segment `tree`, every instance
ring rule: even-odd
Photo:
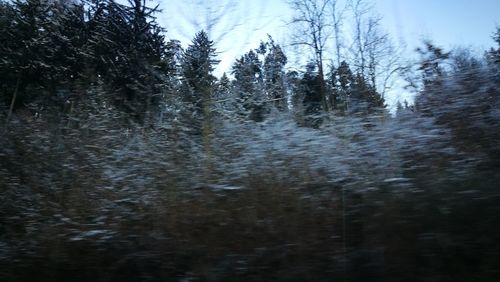
[[[364,32],[365,23],[365,19],[371,8],[366,2],[365,0],[354,0],[351,5],[352,5],[352,10],[354,22],[354,39],[352,51],[354,58],[355,63],[354,64],[356,68],[355,71],[365,77],[367,65],[367,40],[365,36],[369,33]]]
[[[500,27],[497,27],[495,33],[493,34],[493,38],[494,40],[497,44],[496,49],[492,47],[488,53],[487,54],[488,60],[498,65],[500,65]]]
[[[367,114],[373,112],[373,110],[383,108],[384,106],[384,99],[377,91],[375,87],[359,72],[355,74],[352,71],[348,63],[343,60],[336,70],[332,69],[330,77],[331,83],[333,87],[336,108],[343,113]]]
[[[7,121],[19,100],[24,101],[30,100],[29,95],[23,91],[28,85],[42,83],[45,73],[45,68],[50,67],[45,64],[42,57],[45,50],[47,41],[43,40],[45,36],[43,26],[46,26],[48,15],[48,6],[44,2],[32,0],[34,1],[16,1],[11,4],[2,2],[1,33],[2,38],[0,68],[3,84],[2,90],[8,88],[11,92],[3,95],[11,97]]]
[[[158,11],[157,6],[152,8],[145,5],[145,1],[137,0],[129,1],[129,6],[119,4],[111,0],[95,1],[88,11],[89,40],[84,52],[87,56],[86,65],[90,80],[101,77],[106,84],[109,92],[113,94],[113,102],[139,121],[143,123],[151,117],[151,111],[160,104],[161,90],[159,86],[162,85],[163,79],[162,75],[168,72],[168,62],[164,60],[166,56],[166,46],[164,40],[164,31],[156,22],[154,15]]]
[[[235,79],[234,81],[235,89],[243,107],[243,111],[241,114],[248,116],[251,120],[259,122],[264,120],[264,116],[266,112],[266,99],[263,84],[263,78],[262,63],[260,60],[257,52],[251,50],[239,59],[237,59],[232,68],[232,73]]]
[[[204,166],[205,170],[205,177],[207,181],[211,181],[213,169],[212,158],[212,143],[213,127],[212,108],[214,88],[216,80],[212,73],[215,67],[218,62],[215,58],[216,52],[213,41],[209,39],[207,33],[202,30],[196,34],[192,42],[183,54],[182,69],[182,73],[184,97],[192,108],[190,117],[194,115],[194,119],[188,120],[194,128],[196,134],[201,134],[205,157],[206,162]]]
[[[385,107],[384,102],[384,94],[390,84],[394,81],[393,77],[405,70],[400,61],[401,50],[394,46],[388,33],[383,30],[381,23],[382,17],[372,14],[372,6],[364,0],[354,0],[351,6],[354,22],[354,39],[351,51],[353,58],[353,69],[358,81],[358,97],[364,97],[359,101],[363,101],[370,108]],[[359,89],[363,89],[364,94],[360,96]]]
[[[344,19],[344,15],[348,8],[350,4],[350,0],[349,1],[345,1],[343,7],[338,5],[342,3],[338,0],[331,0],[330,3],[330,13],[332,21],[334,44],[336,62],[337,66],[340,66],[342,59],[342,54],[341,49],[344,47],[342,35],[342,30]]]
[[[354,77],[349,65],[346,61],[342,61],[336,71],[332,73],[332,80],[339,81],[335,85],[337,95],[335,98],[335,103],[337,108],[342,112],[346,112],[349,108],[349,104],[351,88]]]
[[[291,111],[295,117],[298,124],[303,124],[303,102],[304,98],[301,89],[301,81],[300,76],[298,71],[294,70],[290,70],[286,72],[286,77],[288,92],[290,96],[290,101]]]
[[[165,50],[165,55],[163,60],[166,66],[166,70],[168,78],[173,78],[177,81],[180,77],[182,72],[181,67],[182,58],[183,54],[183,50],[181,46],[181,42],[178,40],[171,40],[166,43]]]
[[[263,69],[267,95],[274,103],[275,107],[280,110],[285,110],[287,107],[285,72],[284,68],[287,62],[287,58],[280,46],[281,45],[276,44],[273,39],[269,36],[269,42],[266,43],[267,47],[267,54],[265,54]]]
[[[214,70],[215,66],[219,61],[215,59],[216,55],[216,52],[213,41],[210,40],[206,32],[200,31],[195,36],[191,44],[184,53],[181,66],[182,70],[182,79],[184,80],[185,88],[188,92],[184,94],[187,101],[193,104],[195,111],[204,115],[208,115],[211,101],[212,88],[216,79],[212,74]]]
[[[325,50],[327,46],[327,42],[329,35],[329,28],[330,26],[327,20],[328,14],[328,8],[331,3],[331,0],[291,0],[287,2],[296,13],[291,22],[296,31],[295,37],[293,41],[293,45],[300,45],[305,46],[311,50],[313,61],[317,69],[318,74],[317,78],[319,87],[318,91],[321,97],[321,103],[324,111],[328,111],[327,97],[326,92],[326,84],[324,76],[324,60]]]
[[[175,21],[167,21],[167,28],[171,33],[183,42],[189,40],[194,32],[204,30],[220,52],[224,52],[227,55],[222,57],[224,67],[229,65],[233,62],[229,58],[230,56],[237,57],[243,53],[242,51],[249,42],[253,33],[248,31],[253,31],[261,29],[270,22],[262,19],[266,18],[266,7],[263,1],[216,0],[184,0],[182,1],[172,1],[168,3],[170,11],[175,11],[178,15]],[[233,39],[238,37],[238,41]]]
[[[360,73],[357,73],[351,83],[351,87],[350,100],[349,102],[350,106],[350,112],[358,114],[367,114],[373,112],[373,110],[380,109],[384,107],[384,100],[382,96],[376,91],[375,87],[370,84]]]
[[[0,75],[2,79],[0,82],[0,92],[2,100],[6,104],[10,102],[9,109],[7,116],[7,122],[12,113],[21,85],[23,73],[23,68],[25,68],[25,63],[21,60],[25,55],[21,46],[22,38],[19,33],[19,23],[13,19],[19,16],[14,5],[8,2],[0,1],[0,40],[2,43],[0,46]]]
[[[86,40],[84,18],[83,20],[84,9],[82,4],[72,4],[59,1],[19,0],[12,3],[1,3],[0,14],[0,24],[1,34],[0,39],[3,43],[1,48],[0,75],[6,79],[2,88],[13,92],[3,94],[11,97],[7,120],[16,106],[31,102],[43,103],[47,106],[56,104],[60,105],[66,101],[68,93],[62,93],[61,88],[64,88],[80,75],[82,57],[80,51]],[[30,87],[38,89],[30,91]]]
[[[215,98],[214,105],[215,113],[222,116],[229,118],[234,117],[233,113],[235,112],[237,107],[235,98],[233,94],[233,87],[232,82],[229,78],[225,72],[224,72],[220,79],[216,82],[214,93],[214,100]]]
[[[151,118],[151,112],[159,103],[165,76],[169,76],[167,57],[163,34],[164,30],[157,24],[153,15],[158,9],[145,6],[145,1],[135,0],[129,2],[129,6],[118,4],[111,0],[91,1],[86,4],[66,1],[16,0],[13,4],[2,4],[2,14],[6,13],[12,19],[8,22],[1,20],[0,26],[7,31],[0,36],[8,43],[1,47],[5,58],[0,59],[0,74],[7,76],[10,85],[5,85],[13,92],[8,117],[16,105],[35,102],[46,106],[66,108],[68,103],[72,106],[76,100],[82,99],[89,86],[98,82],[103,84],[107,101],[118,106],[142,123]]]
[[[436,123],[450,130],[454,144],[459,149],[466,152],[476,154],[481,153],[488,157],[492,163],[498,165],[500,150],[498,145],[500,122],[500,116],[498,112],[500,108],[498,70],[496,65],[491,63],[491,56],[487,53],[485,58],[476,58],[471,51],[466,49],[458,49],[448,52],[434,45],[430,42],[425,42],[425,46],[417,50],[420,54],[421,58],[419,69],[423,81],[423,85],[415,99],[415,108],[418,113],[434,119]]]
[[[321,123],[321,118],[317,116],[320,114],[321,110],[322,98],[320,90],[321,86],[319,84],[318,74],[315,70],[316,65],[313,63],[307,64],[306,71],[301,80],[301,90],[303,91],[304,121],[305,125],[315,128],[318,128]]]
[[[445,52],[440,48],[435,46],[432,42],[428,41],[424,41],[424,48],[417,48],[416,51],[421,55],[420,64],[418,70],[422,72],[422,80],[425,88],[432,87],[436,84],[439,84],[445,73],[445,69],[443,67],[443,63],[449,58],[450,54],[449,52]]]
[[[367,64],[367,78],[370,82],[373,87],[377,87],[377,78],[379,74],[378,68],[384,56],[390,55],[394,55],[391,51],[391,46],[388,45],[388,34],[384,33],[380,30],[380,22],[381,18],[369,18],[367,24],[367,29],[365,37],[366,38]]]

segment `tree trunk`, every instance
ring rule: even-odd
[[[12,114],[14,106],[16,101],[19,88],[21,80],[21,74],[19,74],[17,78],[15,89],[12,97],[8,113],[6,120],[6,123],[8,123]]]
[[[323,67],[322,66],[322,62],[320,62],[318,66],[318,77],[319,81],[320,93],[322,101],[323,110],[326,112],[328,111],[328,105],[326,97],[326,85],[324,77]]]
[[[211,97],[211,87],[203,90],[202,104],[203,110],[202,133],[202,137],[204,150],[206,159],[205,168],[205,180],[211,183],[213,179],[213,165],[212,134],[212,124],[211,105],[210,101]]]

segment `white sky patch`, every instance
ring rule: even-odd
[[[162,1],[163,14],[158,15],[158,22],[167,29],[167,38],[180,40],[184,48],[189,44],[196,33],[203,29],[209,34],[210,39],[214,41],[220,62],[214,74],[220,76],[224,72],[230,72],[231,67],[235,60],[250,50],[258,47],[261,41],[266,41],[269,33],[278,43],[286,29],[283,22],[288,16],[289,10],[283,1],[247,0],[226,0],[222,1],[212,0],[191,0],[187,1]]]

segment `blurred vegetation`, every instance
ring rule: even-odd
[[[155,10],[138,0],[123,6],[112,1],[90,1],[84,5],[60,1],[19,0],[0,4],[0,85],[0,281],[274,281],[496,281],[500,275],[500,195],[497,187],[500,180],[500,100],[500,30],[493,35],[498,45],[478,58],[465,49],[446,51],[427,41],[417,50],[420,60],[404,69],[415,77],[408,80],[417,94],[414,102],[399,104],[394,115],[388,112],[373,80],[343,61],[323,79],[313,63],[303,72],[285,71],[286,55],[272,37],[234,62],[232,77],[216,78],[212,73],[216,62],[213,44],[202,30],[184,52],[177,41],[164,42],[163,32],[153,18]]]

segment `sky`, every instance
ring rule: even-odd
[[[459,46],[464,46],[484,50],[494,46],[494,42],[491,38],[496,25],[500,25],[500,1],[496,0],[401,0],[379,0],[375,2],[376,8],[384,18],[384,22],[387,29],[394,36],[399,37],[403,37],[409,46],[414,47],[418,45],[423,38],[428,38],[433,40],[436,44],[448,49]]]
[[[209,36],[215,41],[220,62],[215,74],[220,75],[224,72],[230,72],[230,68],[235,59],[252,49],[257,48],[260,42],[266,40],[269,34],[282,46],[289,57],[293,57],[293,51],[288,47],[289,41],[290,27],[286,24],[294,13],[284,0],[162,0],[159,5],[164,11],[158,15],[158,22],[167,29],[167,39],[179,39],[186,46],[198,30],[207,28],[208,18],[218,19],[216,25],[210,29]],[[492,35],[497,25],[500,25],[500,0],[373,0],[373,11],[382,17],[383,28],[388,32],[395,43],[406,45],[406,53],[409,57],[416,56],[415,50],[424,39],[429,39],[437,45],[448,50],[460,46],[473,48],[479,54],[495,45]],[[394,101],[407,99],[408,93],[398,93],[399,97],[387,97]],[[290,67],[301,59],[296,57],[289,63]]]

